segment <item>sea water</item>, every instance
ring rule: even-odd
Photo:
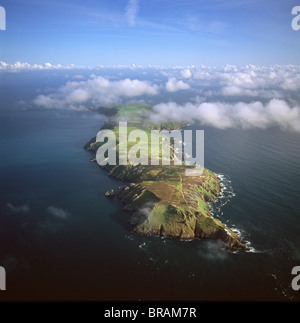
[[[183,241],[139,236],[132,232],[128,220],[131,215],[124,211],[120,200],[104,198],[104,192],[125,184],[111,177],[95,163],[90,162],[93,154],[83,149],[84,144],[97,134],[105,118],[92,112],[63,111],[59,110],[9,109],[17,98],[9,98],[9,92],[0,115],[0,137],[1,141],[0,160],[0,265],[6,269],[7,291],[0,293],[0,300],[214,300],[221,301],[238,300],[273,300],[294,301],[299,300],[299,293],[292,290],[291,286],[293,266],[300,265],[300,201],[299,197],[300,165],[300,135],[276,129],[237,129],[219,130],[194,124],[186,128],[205,130],[205,166],[218,174],[223,185],[222,197],[211,207],[214,215],[248,242],[249,251],[231,252],[224,250],[217,241]],[[19,98],[29,95],[26,91]]]

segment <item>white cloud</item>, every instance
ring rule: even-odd
[[[78,66],[72,65],[74,64],[64,66],[60,64],[54,65],[50,64],[52,63],[47,62],[43,64],[33,64],[33,65],[26,62],[22,62],[18,61],[14,63],[10,64],[6,63],[7,62],[0,61],[0,71],[2,70],[11,71],[15,72],[25,70],[49,70],[68,69],[83,68],[83,66]]]
[[[255,90],[251,89],[246,89],[238,87],[238,86],[233,85],[231,86],[227,86],[223,87],[220,91],[224,96],[245,96],[254,97],[259,95],[259,92]]]
[[[164,119],[173,118],[179,120],[184,118],[188,121],[198,120],[202,123],[220,128],[237,127],[257,127],[262,128],[274,125],[287,129],[299,131],[300,79],[300,66],[259,66],[249,65],[241,67],[230,65],[221,67],[205,66],[178,66],[171,68],[160,66],[150,66],[153,73],[147,73],[152,81],[125,78],[116,80],[97,75],[98,66],[88,79],[74,72],[74,79],[50,94],[41,94],[34,99],[34,103],[38,106],[48,108],[60,108],[83,109],[88,106],[119,104],[131,102],[138,102],[142,100],[146,103],[150,103],[149,96],[156,96],[163,88],[171,95],[181,90],[186,90],[180,98],[182,103],[185,94],[191,97],[201,96],[201,100],[192,101],[179,105],[174,102],[162,103],[155,106],[156,114],[151,118]],[[18,62],[11,64],[0,62],[0,70],[22,71],[28,69],[43,69],[47,70],[69,68],[77,69],[75,65],[65,66],[48,64],[34,65]],[[120,77],[119,73],[125,74],[127,68],[134,69],[134,73],[142,73],[147,70],[140,66],[125,66],[117,65],[110,68],[117,73],[113,77]],[[168,81],[162,83],[166,76]],[[151,100],[157,100],[157,96]]]
[[[188,103],[181,105],[174,102],[163,103],[153,106],[154,113],[150,115],[150,119],[156,122],[176,121],[180,121],[184,120],[188,122],[198,121],[203,125],[211,126],[222,129],[238,127],[245,128],[264,128],[272,126],[278,126],[283,129],[300,132],[300,106],[289,106],[286,101],[277,99],[272,99],[266,105],[258,101],[250,103],[239,102],[234,104],[230,103],[217,102],[209,103],[205,102],[201,103]]]
[[[210,261],[218,262],[226,260],[228,257],[228,253],[224,247],[224,243],[220,240],[215,240],[217,241],[204,241],[199,245],[199,249],[198,254],[200,257]]]
[[[289,92],[296,96],[300,91],[300,66],[287,65],[283,66],[278,65],[272,66],[258,66],[250,65],[239,67],[232,65],[227,65],[222,67],[206,66],[176,66],[172,68],[168,68],[161,66],[149,66],[145,67],[138,65],[115,65],[106,68],[121,70],[130,68],[139,71],[146,68],[150,68],[169,78],[165,89],[170,92],[175,92],[181,89],[187,90],[191,87],[199,92],[201,91],[207,96],[212,97],[217,95],[223,96],[225,100],[232,97],[246,97],[260,99],[267,99],[278,98],[287,99]],[[78,69],[101,70],[105,67],[101,65],[94,67],[79,66],[72,64],[64,66],[60,64],[54,65],[48,62],[42,65],[36,64],[32,65],[26,62],[18,62],[11,64],[0,61],[0,71],[6,71],[17,72],[25,70],[73,70]],[[82,76],[77,74],[73,77],[75,81],[83,79]],[[177,81],[183,78],[189,80],[188,84],[182,81]],[[130,16],[133,23],[135,20],[135,15]]]
[[[88,91],[84,89],[79,88],[77,89],[76,89],[70,93],[69,94],[66,99],[66,102],[72,104],[80,104],[88,101],[89,99],[89,95]]]
[[[86,78],[82,75],[80,74],[76,74],[78,75],[73,76],[73,79],[81,80]]]
[[[62,106],[59,101],[58,101],[53,97],[44,95],[40,95],[34,99],[34,103],[38,106],[46,108],[62,108]]]
[[[15,206],[10,203],[7,203],[7,206],[12,212],[17,213],[28,213],[30,210],[28,205],[25,205]]]
[[[45,234],[53,234],[58,232],[64,228],[67,222],[71,217],[71,213],[67,212],[67,211],[57,207],[51,206],[50,205],[47,209],[48,216],[41,218],[41,222],[38,223],[38,233],[40,236],[40,238],[43,238]]]
[[[57,91],[49,95],[40,95],[34,99],[34,103],[39,106],[47,108],[70,108],[74,109],[83,108],[88,102],[94,105],[108,105],[120,103],[122,98],[132,98],[144,95],[154,95],[158,94],[158,85],[153,85],[147,81],[134,80],[128,79],[113,81],[100,76],[94,77],[85,81],[76,81],[68,82]]]
[[[181,73],[182,77],[187,78],[187,79],[192,77],[192,74],[189,68],[182,70]]]
[[[55,207],[51,206],[47,208],[47,211],[52,215],[57,218],[65,220],[65,219],[69,218],[71,214],[68,212],[62,209]]]
[[[139,1],[137,0],[129,0],[129,1],[126,8],[126,17],[128,22],[130,26],[135,26],[136,21],[136,17],[139,9]]]
[[[170,77],[172,78],[169,78],[166,84],[166,90],[169,92],[175,92],[179,90],[185,90],[190,89],[190,85],[186,83],[185,83],[181,80],[177,81],[175,77]]]
[[[288,93],[297,94],[297,91],[300,91],[300,66],[290,66],[292,65],[282,66],[278,65],[274,66],[260,66],[248,65],[243,67],[239,67],[231,65],[227,65],[222,67],[203,66],[178,67],[170,69],[165,69],[160,72],[170,78],[184,78],[189,79],[189,83],[195,89],[206,91],[206,95],[212,97],[217,95],[225,98],[230,97],[242,97],[271,99],[274,98],[288,98]]]

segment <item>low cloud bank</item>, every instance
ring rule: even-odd
[[[149,81],[132,80],[127,78],[123,80],[113,81],[110,80],[101,76],[99,76],[92,79],[88,79],[87,81],[78,81],[68,82],[57,91],[48,95],[40,95],[34,99],[34,103],[38,106],[46,108],[74,108],[74,109],[83,107],[88,103],[96,105],[106,105],[119,104],[122,98],[132,98],[147,95],[154,95],[158,94],[158,85],[152,85]]]
[[[229,103],[217,102],[209,103],[205,102],[201,103],[187,103],[182,105],[172,102],[158,104],[153,107],[154,112],[149,115],[150,119],[155,122],[180,121],[184,120],[188,122],[198,121],[203,125],[212,126],[221,129],[241,127],[242,128],[266,128],[272,126],[278,126],[283,129],[300,132],[300,110],[299,106],[289,106],[285,100],[274,99],[265,104],[258,101],[250,103],[241,102],[233,104]]]
[[[243,128],[265,128],[275,126],[288,130],[300,132],[300,66],[283,66],[277,65],[268,67],[249,65],[242,67],[227,65],[222,67],[196,66],[187,66],[170,68],[158,67],[152,67],[148,69],[156,72],[155,77],[151,73],[151,79],[145,81],[144,77],[140,81],[137,73],[136,79],[126,79],[112,80],[102,76],[90,75],[89,80],[83,80],[80,75],[75,76],[73,80],[51,93],[38,95],[33,101],[35,105],[43,108],[72,109],[84,109],[91,106],[104,106],[141,101],[148,103],[150,96],[152,102],[160,102],[160,95],[167,95],[169,102],[156,104],[150,119],[157,122],[174,121],[200,122],[202,124],[222,129],[238,127]],[[189,101],[181,104],[175,102],[179,97],[178,91],[180,91],[180,102]],[[50,64],[45,64],[43,68],[55,68]],[[19,68],[24,65],[16,64],[15,68]],[[6,64],[2,62],[2,67],[8,68]],[[141,73],[143,69],[135,69]],[[197,99],[201,95],[201,101]]]
[[[181,90],[185,90],[190,89],[190,85],[186,83],[181,80],[178,80],[174,77],[170,77],[172,78],[169,78],[166,84],[166,90],[169,92],[175,92]]]

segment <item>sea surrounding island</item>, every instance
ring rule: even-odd
[[[186,176],[186,168],[196,167],[184,164],[180,165],[171,164],[167,165],[152,165],[149,161],[149,165],[136,164],[116,165],[105,164],[100,167],[108,172],[108,176],[114,177],[125,183],[116,190],[111,189],[105,193],[105,197],[112,198],[117,197],[125,204],[123,209],[131,213],[130,223],[134,232],[142,235],[174,238],[182,240],[203,239],[219,240],[224,248],[232,250],[245,249],[246,247],[239,236],[211,214],[211,205],[220,197],[222,190],[222,185],[217,174],[205,168],[200,176]],[[131,104],[127,105],[111,106],[98,108],[95,112],[101,113],[107,117],[107,121],[102,126],[102,130],[111,129],[116,135],[116,150],[118,155],[120,142],[118,122],[122,120],[127,122],[127,131],[144,130],[150,138],[151,130],[165,130],[170,131],[183,128],[185,122],[153,123],[148,117],[152,107],[145,104]],[[95,136],[83,147],[94,154],[105,143],[97,141]],[[170,156],[175,158],[174,143],[170,147]],[[90,161],[95,162],[97,157],[93,156]],[[128,146],[128,151],[132,146],[132,144]]]

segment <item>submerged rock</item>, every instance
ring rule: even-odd
[[[113,189],[110,190],[105,193],[105,197],[112,198],[115,196],[115,193]]]

